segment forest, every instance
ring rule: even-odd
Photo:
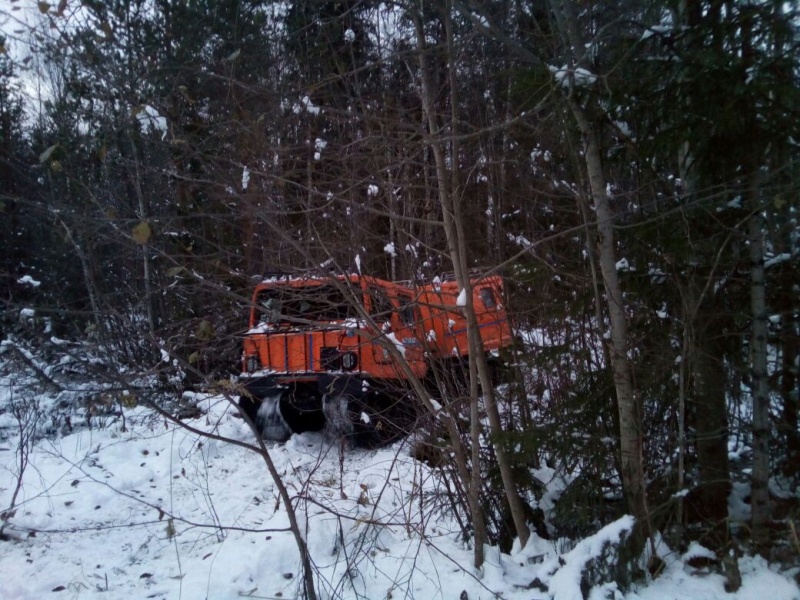
[[[272,272],[319,279],[354,274],[423,284],[441,276],[468,287],[471,277],[500,275],[516,343],[504,353],[503,383],[492,385],[478,357],[464,365],[467,386],[440,398],[452,428],[428,413],[405,452],[425,463],[440,483],[438,510],[450,512],[475,569],[481,569],[494,547],[504,554],[541,540],[583,540],[630,514],[632,526],[616,547],[612,567],[589,583],[613,582],[619,598],[640,581],[655,581],[670,563],[661,542],[677,552],[702,545],[704,563],[733,594],[743,585],[738,560],[750,555],[797,580],[800,573],[800,67],[800,5],[782,0],[394,0],[66,0],[43,2],[12,0],[0,9],[0,376],[0,437],[12,482],[0,501],[0,546],[27,535],[17,520],[25,467],[37,441],[92,427],[144,411],[180,427],[203,393],[225,399],[233,412],[253,286]],[[343,590],[316,586],[311,551],[290,515],[304,575],[298,597],[349,597]],[[280,449],[251,438],[245,443],[263,458],[287,509],[296,504],[271,462]],[[563,483],[554,501],[544,470]]]

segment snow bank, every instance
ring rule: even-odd
[[[613,548],[626,540],[634,525],[634,519],[630,516],[626,516],[606,526],[593,536],[579,542],[577,546],[562,558],[564,564],[551,579],[549,589],[551,596],[558,600],[583,600],[584,596],[581,588],[584,583],[586,571],[590,569],[592,562],[604,563],[610,566],[610,562],[616,560],[616,553]],[[613,582],[604,582],[600,585],[605,588],[607,584],[613,584]]]
[[[120,420],[109,420],[102,426],[38,440],[32,448],[17,511],[9,520],[8,533],[18,541],[0,543],[0,599],[29,600],[61,596],[105,600],[112,598],[174,598],[301,597],[302,577],[299,555],[288,526],[288,515],[261,457],[251,450],[175,426],[142,407],[125,408],[125,428]],[[292,499],[315,566],[319,598],[418,598],[441,600],[503,597],[507,600],[583,600],[579,582],[588,565],[629,532],[634,520],[621,518],[561,556],[557,545],[533,535],[524,549],[517,543],[509,555],[487,546],[485,563],[479,573],[472,567],[472,549],[463,541],[457,520],[447,512],[446,487],[426,465],[411,459],[408,440],[374,451],[342,450],[338,440],[327,440],[319,434],[301,434],[283,444],[269,443],[269,453]],[[692,577],[678,556],[665,554],[669,563],[661,578],[624,596],[628,600],[723,598],[730,600],[797,600],[800,591],[790,579],[774,572],[760,559],[746,558],[740,562],[744,586],[736,594],[724,594],[721,576]],[[187,394],[205,414],[185,421],[189,427],[246,445],[254,442],[252,434],[231,404],[221,396]],[[13,435],[0,444],[0,509],[8,508],[17,477]],[[612,584],[605,583],[592,589],[589,598],[624,598]],[[0,400],[8,401],[7,380],[0,381]]]

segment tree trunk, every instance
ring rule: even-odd
[[[614,241],[613,215],[609,202],[597,135],[584,110],[571,97],[570,106],[584,139],[585,160],[597,221],[598,243],[598,257],[605,291],[611,331],[611,364],[617,399],[620,432],[620,462],[623,485],[628,510],[634,515],[648,537],[652,535],[647,506],[643,462],[643,441],[640,408],[634,389],[631,367],[628,357],[628,328],[623,296],[616,267],[616,255]]]
[[[452,164],[450,193],[441,199],[452,204],[455,243],[451,248],[451,261],[460,263],[461,277],[459,284],[466,292],[466,304],[464,308],[467,320],[468,344],[470,348],[470,377],[472,382],[477,377],[480,383],[491,432],[495,439],[502,433],[502,424],[496,401],[494,386],[485,353],[474,308],[472,288],[468,267],[468,252],[464,228],[465,222],[461,209],[463,198],[460,178],[458,131],[457,67],[454,54],[452,23],[450,17],[450,9],[449,4],[443,14],[447,39],[447,54],[450,89],[451,121],[451,131],[453,138],[451,145]],[[494,450],[511,516],[522,548],[526,545],[530,534],[526,521],[524,505],[515,485],[513,473],[508,455],[502,444],[495,442]],[[478,394],[476,389],[471,395],[471,402],[478,404]],[[472,424],[473,429],[480,429],[480,423],[475,420]],[[471,392],[476,387],[471,385]],[[477,432],[472,435],[478,438]]]
[[[150,257],[149,240],[145,240],[141,245],[142,250],[143,270],[143,280],[145,291],[145,303],[147,320],[149,332],[151,336],[155,336],[156,320],[154,308],[154,296],[152,286],[152,269],[150,261]],[[134,172],[132,175],[132,185],[135,191],[137,202],[137,215],[142,222],[146,221],[149,217],[147,205],[141,182],[142,178],[137,148],[135,143],[131,134],[128,134],[131,148],[131,158],[134,168]]]
[[[698,333],[690,353],[693,358],[694,370],[694,393],[689,401],[693,419],[699,479],[696,505],[689,508],[695,518],[699,518],[708,528],[708,544],[716,551],[723,550],[729,538],[727,525],[728,509],[728,496],[730,492],[730,477],[728,457],[728,424],[725,392],[726,388],[726,378],[715,315],[718,308],[713,301],[706,301],[697,314],[697,322],[705,325]]]
[[[632,370],[628,355],[629,336],[624,300],[616,267],[616,256],[614,236],[614,219],[607,192],[598,133],[586,107],[576,97],[574,81],[569,83],[566,101],[583,138],[584,150],[583,159],[588,177],[597,223],[597,256],[606,296],[605,302],[610,322],[611,365],[616,393],[620,432],[620,468],[627,507],[636,519],[643,532],[653,540],[647,505],[643,461],[643,440],[640,407],[634,388]],[[573,0],[554,0],[551,4],[560,35],[567,64],[574,68],[585,60],[584,41],[580,33]],[[594,102],[590,97],[584,102]]]
[[[440,140],[432,140],[429,145],[433,154],[440,201],[446,237],[456,277],[459,282],[463,281],[462,263],[458,258],[458,246],[456,239],[453,210],[449,189],[444,151]],[[473,524],[475,538],[474,561],[475,568],[480,568],[484,561],[483,546],[489,541],[485,521],[480,503],[480,487],[474,486],[475,482],[480,482],[480,462],[475,461],[477,454],[472,452],[472,476],[464,481]],[[429,130],[429,134],[432,138],[437,135],[438,126],[433,106],[434,104],[432,86],[429,80],[429,69],[425,52],[425,38],[422,23],[417,15],[413,15],[417,38],[421,78],[421,99]],[[477,418],[477,406],[471,406],[470,414]]]
[[[751,268],[751,308],[752,320],[751,343],[751,367],[753,410],[753,457],[751,502],[752,518],[752,536],[755,545],[763,554],[769,541],[769,527],[770,517],[768,484],[769,480],[769,440],[770,432],[769,409],[769,395],[767,375],[767,312],[765,286],[763,223],[762,213],[757,206],[756,173],[750,175],[749,206],[755,210],[749,221],[749,241]]]
[[[787,477],[795,477],[800,471],[800,434],[798,430],[798,410],[800,406],[800,379],[798,381],[797,364],[800,347],[796,319],[790,314],[785,317],[783,328],[781,383],[781,394],[783,401],[783,408],[781,416],[781,428],[785,439],[786,449],[786,457],[784,473]]]

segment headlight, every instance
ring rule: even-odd
[[[346,352],[341,356],[342,366],[345,370],[351,370],[355,369],[358,363],[358,359],[357,355],[353,352]]]
[[[251,373],[257,370],[259,366],[259,362],[257,356],[252,355],[246,358],[245,364],[245,368],[246,372]]]

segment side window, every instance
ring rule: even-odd
[[[369,286],[369,292],[371,303],[371,315],[379,320],[389,320],[394,309],[394,308],[385,292],[381,288]]]
[[[413,302],[411,297],[403,294],[398,294],[399,312],[401,322],[408,327],[413,327],[417,322],[417,312],[415,304]]]
[[[261,302],[261,308],[260,323],[273,324],[279,323],[281,319],[281,310],[282,304],[280,300],[276,298],[268,298]]]
[[[493,289],[490,287],[484,287],[479,290],[480,297],[485,308],[488,309],[494,309],[497,305],[497,301]]]

